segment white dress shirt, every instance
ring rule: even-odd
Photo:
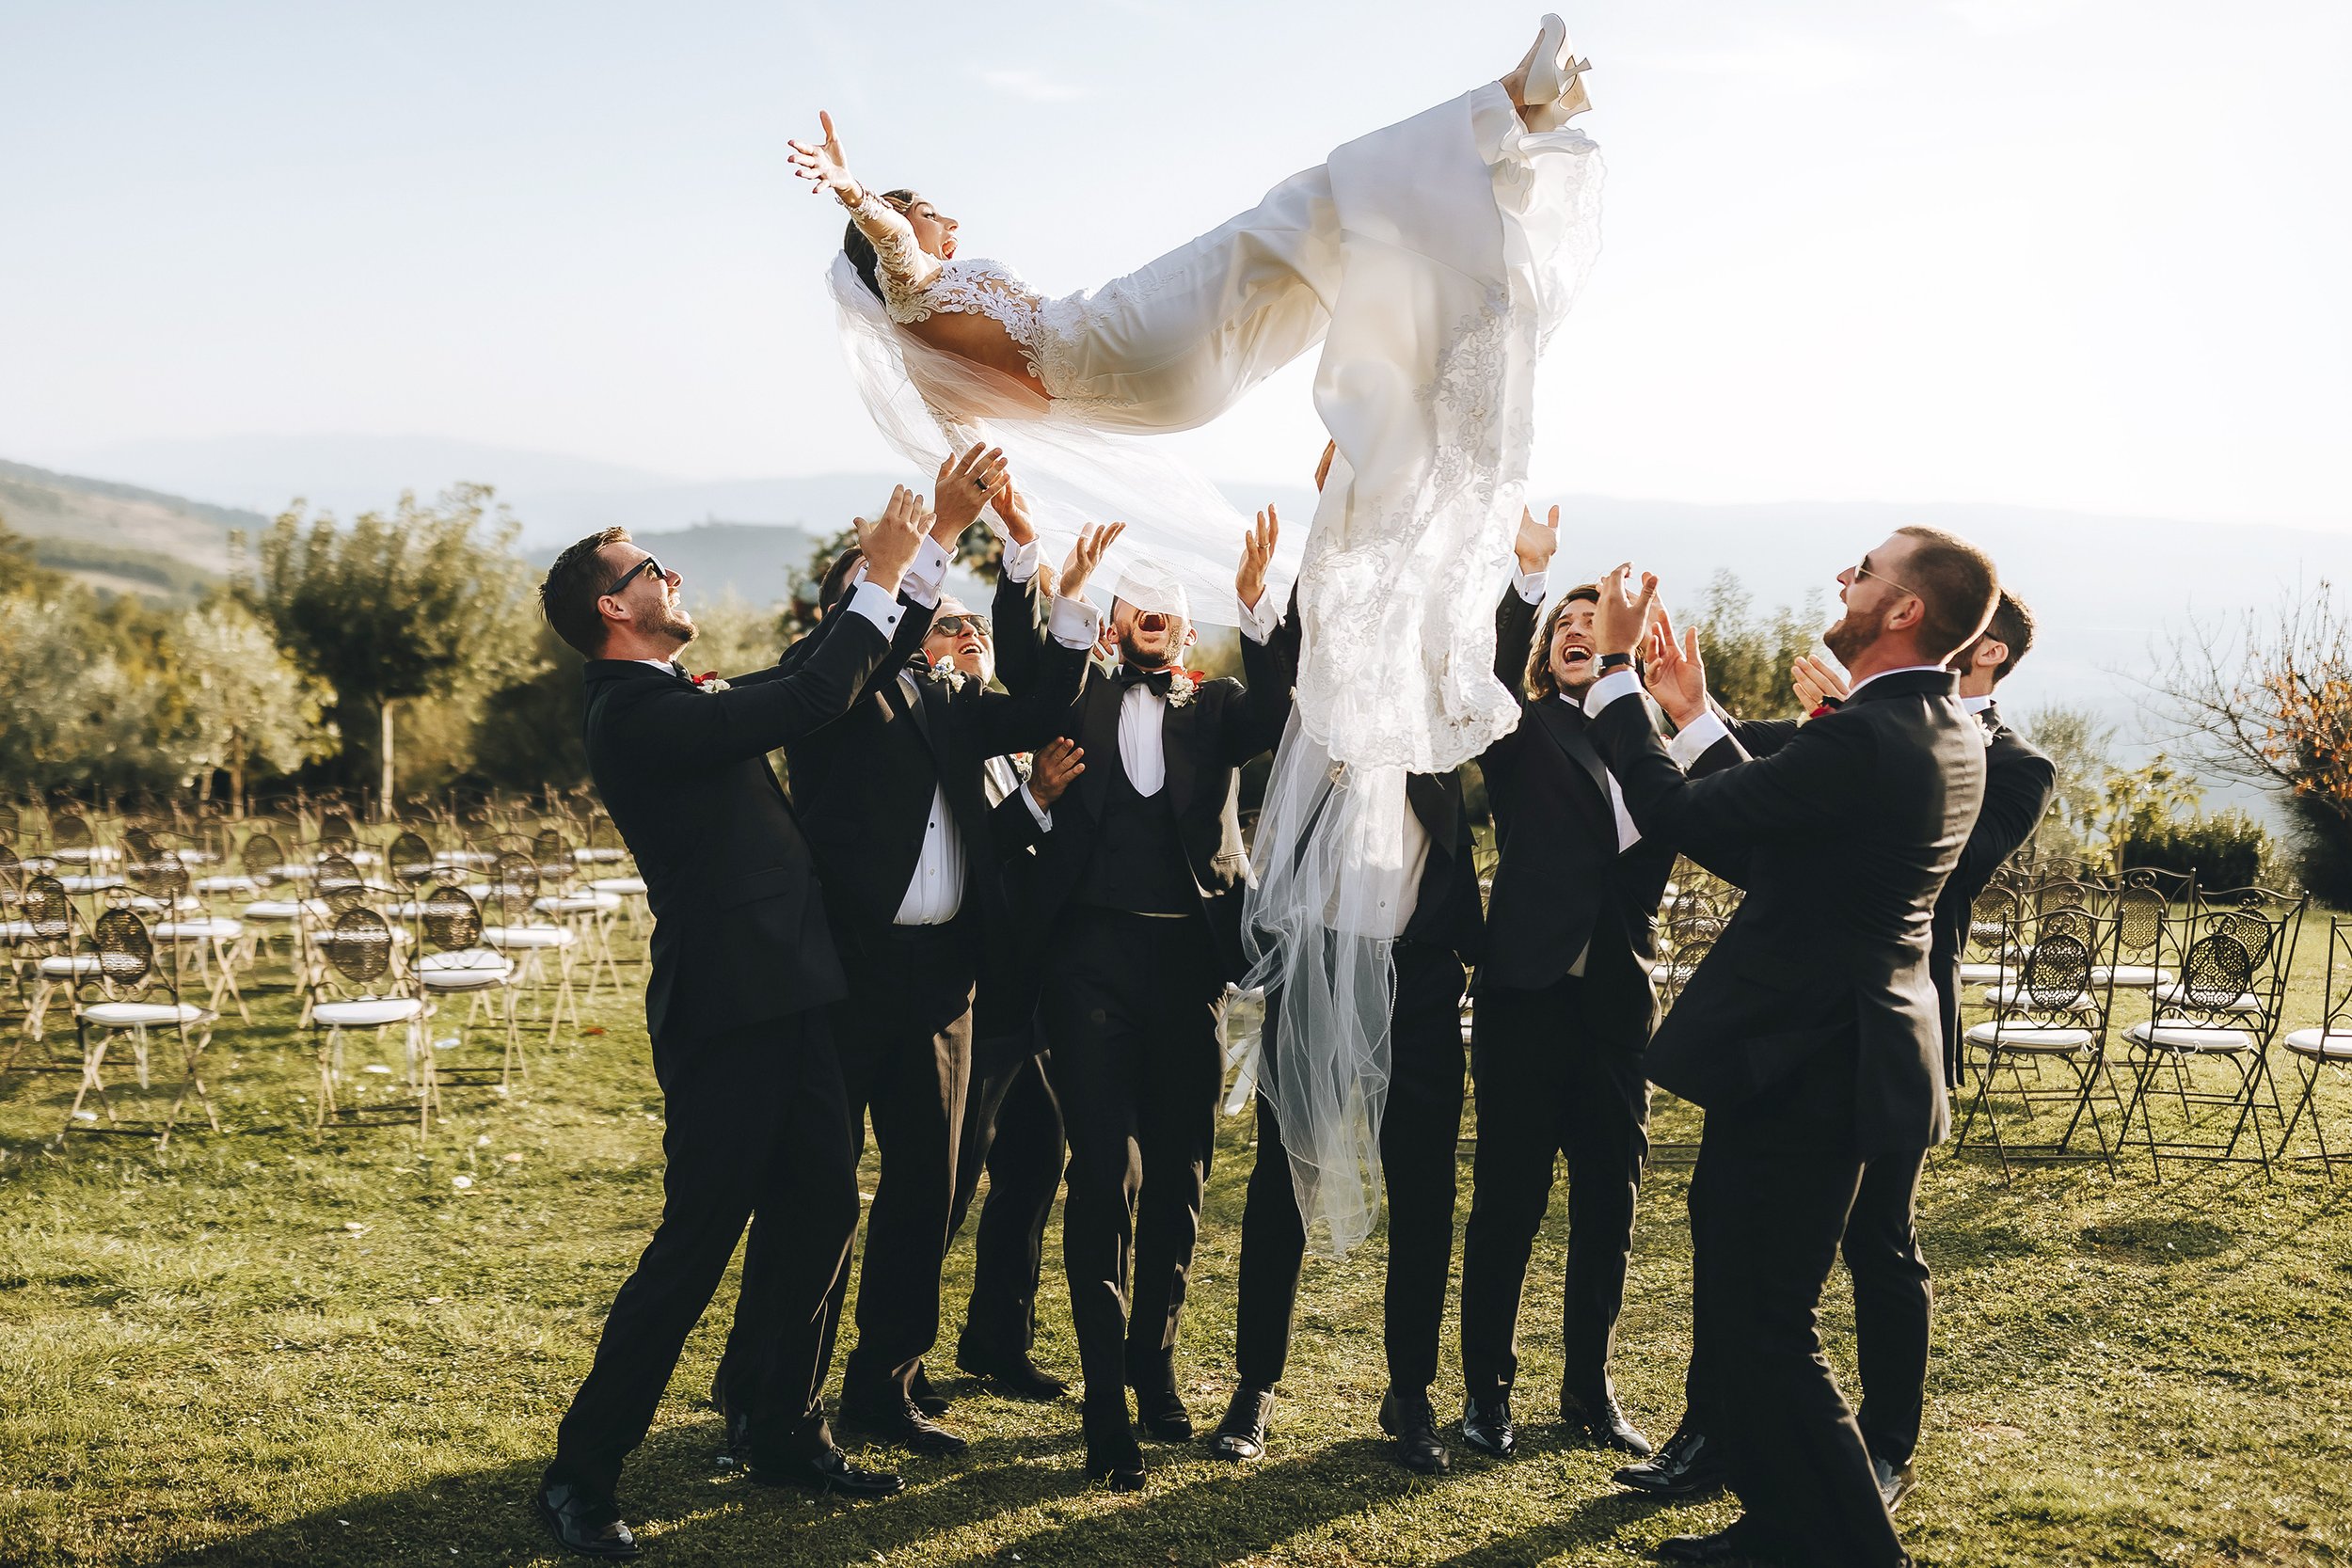
[[[1150,800],[1165,786],[1166,770],[1162,728],[1167,708],[1167,699],[1140,682],[1128,688],[1122,696],[1119,730],[1120,762],[1138,795]],[[1256,606],[1239,606],[1241,632],[1255,643],[1265,644],[1279,622],[1279,612],[1270,593],[1262,593]]]
[[[1963,695],[1960,700],[1964,710],[1972,716],[1980,716],[1996,702],[1993,694],[1982,695]]]

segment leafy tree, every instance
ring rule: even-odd
[[[432,695],[484,694],[528,665],[529,575],[511,549],[517,528],[502,508],[493,513],[489,486],[461,483],[426,505],[405,492],[391,515],[365,513],[342,529],[328,515],[308,519],[299,502],[261,537],[251,576],[242,585],[249,603],[272,624],[278,641],[305,670],[332,688],[332,715],[346,741],[373,728],[381,802],[387,810],[395,798],[394,705]]]
[[[2057,776],[2057,793],[2043,847],[2093,861],[2104,856],[2109,782],[2119,771],[2113,750],[2114,729],[2087,708],[2051,705],[2024,715],[2020,727],[2026,738],[2052,760]],[[2050,835],[2061,840],[2057,845],[2045,842]]]
[[[334,753],[338,737],[322,715],[328,693],[322,682],[305,673],[279,649],[269,626],[238,600],[221,597],[182,617],[172,644],[178,677],[175,685],[182,714],[177,749],[182,761],[201,779],[208,797],[214,772],[226,770],[236,812],[245,812],[248,770],[256,765],[282,774]]]
[[[1824,618],[1821,594],[1811,592],[1800,607],[1783,606],[1766,616],[1756,612],[1753,596],[1728,570],[1719,570],[1708,581],[1690,620],[1697,628],[1710,692],[1731,712],[1751,720],[1792,716],[1798,711],[1788,672],[1797,657],[1816,653]]]

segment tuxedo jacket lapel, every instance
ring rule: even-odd
[[[1088,682],[1078,740],[1089,762],[1078,780],[1078,793],[1090,816],[1100,820],[1110,782],[1110,769],[1123,767],[1119,749],[1119,729],[1124,691],[1108,680],[1094,680]]]
[[[1540,729],[1588,777],[1595,789],[1589,798],[1580,791],[1577,796],[1608,826],[1611,842],[1615,841],[1615,816],[1610,800],[1609,776],[1602,759],[1573,718],[1556,699],[1534,705]]]
[[[1199,704],[1196,700],[1181,707],[1164,701],[1161,705],[1162,746],[1165,776],[1164,784],[1172,809],[1181,816],[1190,801],[1196,783],[1195,758],[1191,749]]]

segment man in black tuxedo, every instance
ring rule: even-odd
[[[1593,631],[1599,589],[1574,587],[1554,607],[1539,641],[1530,636],[1558,528],[1556,508],[1546,525],[1523,523],[1518,549],[1522,581],[1505,595],[1498,616],[1497,675],[1523,695],[1519,725],[1481,756],[1500,851],[1474,1005],[1472,1056],[1477,1121],[1471,1207],[1464,1242],[1461,1330],[1465,1441],[1498,1458],[1516,1451],[1510,1398],[1518,1368],[1516,1326],[1532,1245],[1547,1210],[1558,1156],[1567,1160],[1569,1243],[1562,1301],[1564,1357],[1558,1404],[1564,1424],[1588,1440],[1643,1456],[1650,1446],[1618,1405],[1608,1368],[1633,1234],[1635,1203],[1646,1151],[1648,1091],[1642,1056],[1655,1023],[1656,911],[1675,858],[1671,839],[1638,829],[1587,734],[1582,697],[1596,676]]]
[[[1931,1275],[1913,1221],[1915,1174],[1897,1162],[1872,1162],[1841,1244],[1854,1290],[1856,1359],[1865,1398],[1856,1415],[1886,1507],[1894,1512],[1915,1485],[1912,1463],[1922,1423],[1932,1311]],[[1961,994],[1957,972],[1973,904],[1996,869],[2028,839],[2049,808],[2057,785],[2054,765],[1999,720],[1992,693],[2029,649],[2035,625],[2026,606],[2004,588],[1985,631],[1952,659],[1961,704],[1985,730],[1985,798],[1965,847],[1935,906],[1931,968],[1938,999],[1947,1090],[1960,1087]],[[1697,1496],[1723,1484],[1722,1445],[1708,1439],[1693,1412],[1706,1402],[1694,1392],[1676,1433],[1655,1461],[1617,1472],[1620,1482],[1656,1496]],[[1798,703],[1818,719],[1844,705],[1851,683],[1836,666],[1805,657],[1792,670]],[[1744,752],[1763,756],[1780,749],[1797,726],[1788,721],[1729,721],[1729,729]]]
[[[616,528],[577,543],[557,558],[541,589],[549,625],[586,658],[585,752],[601,800],[643,870],[654,916],[647,1006],[653,1062],[665,1099],[665,1200],[660,1223],[610,1312],[592,1369],[559,1427],[555,1455],[533,1503],[566,1549],[612,1560],[639,1555],[612,1498],[621,1463],[646,1433],[687,1336],[716,1291],[748,1219],[756,1212],[776,1233],[756,1375],[762,1417],[749,1436],[753,1478],[872,1497],[899,1489],[898,1478],[850,1468],[831,1440],[818,1397],[824,1301],[844,1263],[857,1216],[855,1172],[840,1071],[824,1009],[846,990],[809,848],[765,753],[843,716],[884,659],[906,613],[895,592],[921,537],[914,499],[899,491],[876,525],[859,524],[869,573],[825,647],[788,672],[774,668],[702,689],[671,660],[695,631],[676,594],[680,580]]]
[[[1114,599],[1111,627],[1121,656],[1115,678],[1091,683],[1064,733],[1085,751],[1088,770],[1057,806],[1034,866],[1033,918],[1048,935],[1041,1009],[1072,1148],[1064,1218],[1065,1260],[1082,1362],[1088,1474],[1123,1491],[1140,1489],[1144,1471],[1125,1393],[1133,1386],[1145,1430],[1167,1440],[1189,1440],[1193,1427],[1175,1385],[1173,1352],[1210,1162],[1222,1077],[1225,988],[1243,972],[1238,912],[1248,867],[1236,808],[1240,767],[1279,741],[1288,718],[1296,655],[1295,618],[1275,626],[1263,582],[1279,526],[1269,510],[1249,535],[1235,583],[1244,614],[1242,655],[1247,681],[1200,679],[1176,664],[1191,639],[1181,586],[1147,565],[1130,566]]]
[[[857,1307],[858,1342],[844,1369],[841,1405],[844,1422],[920,1452],[956,1456],[966,1445],[916,1404],[915,1377],[937,1335],[941,1267],[947,1240],[971,1063],[974,997],[979,974],[1013,969],[1015,922],[1006,895],[986,781],[988,760],[1038,748],[1059,731],[1084,686],[1098,614],[1078,595],[1119,526],[1086,531],[1064,567],[1050,636],[1032,684],[1011,696],[958,673],[950,657],[935,667],[919,651],[838,721],[787,743],[794,797],[821,878],[850,990],[834,1015],[856,1142],[869,1113],[882,1159],[863,1253]],[[952,515],[944,510],[932,536],[944,546],[960,535],[997,476],[942,475],[943,491],[965,490]],[[836,1322],[847,1283],[835,1288]]]
[[[1460,1008],[1468,963],[1476,962],[1484,924],[1472,834],[1458,771],[1406,777],[1404,853],[1393,886],[1362,895],[1381,911],[1375,927],[1352,934],[1389,940],[1394,988],[1390,1007],[1388,1089],[1379,1134],[1389,1219],[1383,1336],[1391,1382],[1378,1414],[1399,1464],[1422,1474],[1449,1467],[1427,1393],[1437,1371],[1452,1252],[1457,1145],[1464,1088]],[[1263,1086],[1255,1098],[1257,1147],[1246,1198],[1238,1272],[1237,1387],[1209,1446],[1219,1457],[1248,1462],[1264,1454],[1276,1386],[1285,1368],[1307,1237],[1276,1103]],[[1259,1060],[1262,1086],[1280,1071],[1279,1001],[1268,997]],[[1321,490],[1337,449],[1327,446],[1315,483]]]
[[[1660,1549],[1669,1560],[1713,1561],[1746,1556],[1871,1567],[1906,1562],[1862,1435],[1821,1355],[1815,1317],[1820,1291],[1859,1202],[1902,1208],[1901,1216],[1863,1214],[1863,1227],[1909,1226],[1920,1164],[1950,1125],[1930,955],[1935,902],[1958,862],[1982,801],[1983,734],[1960,705],[1948,660],[1981,633],[1996,599],[1994,566],[1979,548],[1939,530],[1903,528],[1838,577],[1846,612],[1823,640],[1857,678],[1851,699],[1795,732],[1772,755],[1751,758],[1708,705],[1694,634],[1678,647],[1663,616],[1650,642],[1649,689],[1712,771],[1689,777],[1653,728],[1629,665],[1654,606],[1655,578],[1633,596],[1622,566],[1603,583],[1595,628],[1604,672],[1585,695],[1592,736],[1644,832],[1668,835],[1695,860],[1745,887],[1747,895],[1651,1042],[1647,1076],[1708,1113],[1690,1197],[1694,1256],[1692,1416],[1722,1443],[1728,1480],[1747,1512],[1723,1533],[1673,1538]]]

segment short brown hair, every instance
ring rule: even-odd
[[[841,552],[827,570],[819,584],[818,602],[820,610],[829,614],[849,593],[850,580],[855,570],[865,560],[862,546],[853,545]]]
[[[1999,590],[1993,614],[1983,632],[1954,656],[1953,664],[1964,673],[1966,664],[1972,663],[1977,650],[1987,638],[2002,644],[2006,654],[2001,663],[1994,670],[1992,679],[1995,685],[2005,679],[2030,649],[2037,626],[2029,609],[2005,588]]]
[[[1914,549],[1902,571],[1906,585],[1924,604],[1919,641],[1939,662],[1948,663],[1950,657],[1984,631],[1998,594],[1996,571],[1991,558],[1975,544],[1946,531],[1916,525],[1897,529],[1897,534],[1914,541]]]
[[[1544,618],[1539,635],[1531,649],[1525,681],[1533,696],[1541,701],[1558,694],[1559,687],[1549,665],[1549,646],[1555,636],[1559,620],[1570,604],[1583,600],[1597,606],[1599,592],[1597,584],[1586,583],[1573,587],[1561,595]]]
[[[560,638],[587,659],[600,657],[608,635],[597,603],[610,586],[612,572],[600,558],[600,549],[611,543],[631,542],[626,528],[611,527],[573,543],[558,555],[539,588],[542,608],[548,623]]]

